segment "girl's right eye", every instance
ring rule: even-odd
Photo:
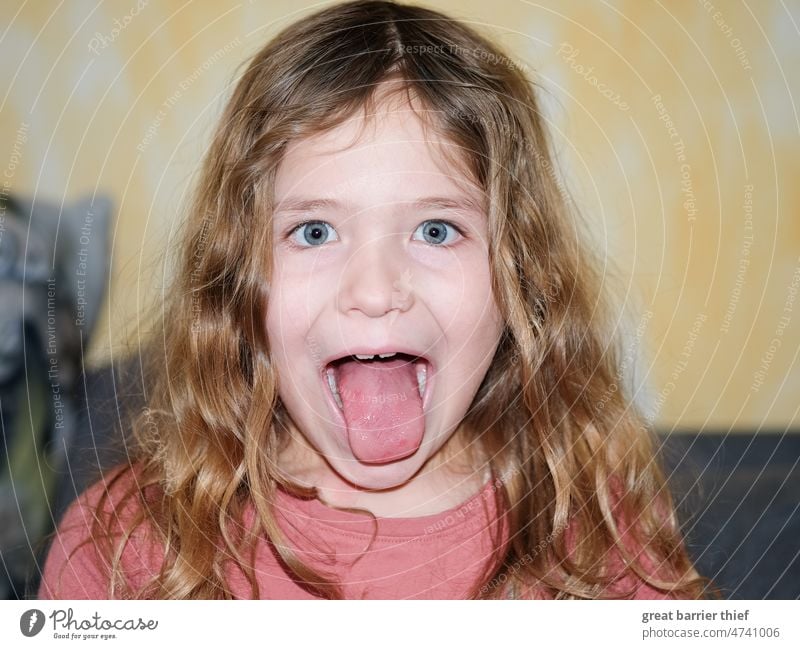
[[[321,245],[329,240],[328,232],[335,232],[331,226],[324,221],[307,221],[299,224],[292,229],[289,234],[295,244],[301,247],[312,247]]]

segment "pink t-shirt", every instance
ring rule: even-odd
[[[367,552],[360,556],[372,539],[373,525],[369,516],[329,508],[316,499],[306,500],[297,498],[279,489],[276,509],[280,525],[305,564],[336,576],[346,599],[463,599],[483,574],[497,539],[497,526],[503,524],[501,539],[508,537],[505,523],[497,519],[494,504],[495,483],[490,481],[476,494],[457,507],[432,515],[413,518],[377,518],[377,533]],[[102,480],[89,488],[65,513],[46,560],[38,595],[40,599],[108,599],[108,580],[93,545],[86,542],[92,519],[90,502],[95,504],[104,487]],[[258,544],[255,563],[260,595],[263,599],[315,599],[319,598],[299,585],[282,566],[271,543],[264,541]],[[123,566],[128,582],[137,587],[158,570],[164,552],[137,532],[123,554]],[[251,591],[245,577],[231,563],[226,574],[235,598],[251,598]],[[664,599],[664,595],[641,583],[636,599]],[[119,497],[121,484],[110,491],[112,504]],[[129,511],[117,511],[121,522],[129,515]],[[246,515],[245,525],[252,523],[252,508]],[[620,587],[629,587],[631,583],[627,577]]]

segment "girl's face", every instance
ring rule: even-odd
[[[438,452],[457,430],[491,362],[502,331],[502,320],[491,293],[487,240],[487,222],[482,193],[460,170],[445,161],[437,147],[456,147],[438,138],[408,105],[384,100],[357,140],[361,118],[354,118],[325,133],[291,143],[277,172],[275,190],[273,279],[267,312],[267,328],[272,360],[278,376],[279,395],[297,428],[291,446],[303,449],[302,463],[366,489],[383,489],[406,484]],[[386,359],[332,361],[353,355],[387,354],[402,352]]]

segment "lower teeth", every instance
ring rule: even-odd
[[[426,378],[426,367],[424,363],[420,362],[417,366],[417,372],[418,388],[421,399],[423,397],[425,392]]]
[[[336,384],[333,369],[330,367],[327,371],[327,376],[328,382],[330,389],[339,408],[343,410],[343,405]]]

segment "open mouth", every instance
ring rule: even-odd
[[[385,364],[387,369],[394,369],[409,363],[413,364],[416,377],[419,396],[424,406],[427,401],[426,397],[429,390],[430,376],[430,364],[424,357],[412,355],[400,352],[391,352],[382,354],[362,354],[348,355],[332,361],[325,366],[325,376],[329,390],[340,411],[344,411],[344,408],[340,392],[339,370],[344,364],[353,362],[361,364],[374,365],[375,369],[380,369],[380,365]]]
[[[395,351],[380,349],[378,355],[362,348],[349,350],[350,354],[327,361],[321,376],[333,416],[340,421],[350,451],[355,459],[367,465],[382,465],[409,457],[418,451],[425,435],[427,406],[433,387],[433,365],[414,350]]]

